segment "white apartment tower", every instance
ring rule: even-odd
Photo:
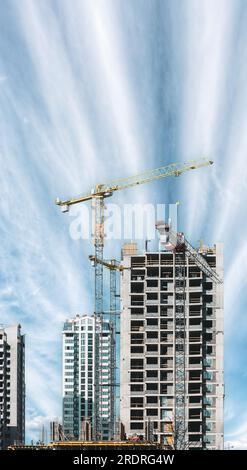
[[[120,419],[124,426],[127,437],[138,435],[149,439],[151,434],[153,439],[168,447],[173,443],[172,435],[174,428],[175,400],[175,288],[177,281],[176,269],[177,255],[174,251],[163,251],[138,253],[137,244],[124,245],[122,257],[124,268],[121,285],[122,311],[121,315],[120,384]],[[192,258],[185,257],[185,414],[185,447],[192,449],[223,449],[223,401],[224,395],[223,372],[223,289],[222,284],[217,284],[204,274]],[[217,244],[212,248],[203,247],[199,250],[210,266],[216,269],[218,274],[223,278],[223,253],[221,244]]]
[[[21,325],[15,325],[7,327],[0,326],[0,449],[5,449],[12,444],[23,444],[25,441],[25,337],[21,333]]]
[[[111,365],[110,361],[111,355],[111,330],[108,322],[104,321],[100,326],[100,320],[95,320],[95,316],[84,315],[82,316],[77,315],[75,318],[66,320],[63,330],[63,428],[66,439],[85,440],[89,438],[93,432],[94,416],[95,394],[95,339],[101,330],[99,338],[100,349],[99,353],[100,357],[101,399],[99,410],[101,416],[102,428],[100,439],[105,440],[109,440],[111,417]]]

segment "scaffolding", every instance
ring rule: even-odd
[[[186,271],[186,262],[187,258],[192,258],[199,268],[207,276],[211,278],[213,282],[220,284],[223,282],[217,272],[208,264],[206,260],[185,238],[182,232],[174,233],[170,224],[163,221],[157,221],[156,227],[160,235],[160,248],[169,251],[173,251],[175,255],[174,267],[175,271],[174,280],[174,307],[175,315],[174,314],[175,327],[175,403],[173,431],[173,448],[179,450],[188,449],[188,445],[186,437],[187,433],[186,427],[185,412],[186,388],[185,384],[186,338]]]
[[[186,394],[185,379],[185,342],[186,332],[185,328],[186,322],[186,293],[185,286],[186,278],[185,255],[185,249],[179,250],[179,249],[175,251],[175,268],[174,291],[175,313],[175,359],[174,357],[175,365],[175,408],[174,431],[174,448],[178,450],[184,449],[186,436],[185,407],[185,398]]]
[[[116,398],[116,381],[117,383],[116,374],[116,353],[117,355],[116,346],[116,341],[117,319],[117,271],[114,269],[110,269],[110,317],[111,339],[111,350],[110,383],[110,409],[109,432],[109,439],[115,439],[116,431]],[[116,260],[111,260],[112,264],[114,264]]]

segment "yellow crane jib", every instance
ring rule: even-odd
[[[55,203],[60,206],[62,211],[65,212],[69,210],[69,206],[79,203],[88,201],[97,198],[104,198],[112,196],[113,192],[129,188],[156,180],[172,176],[178,177],[185,172],[203,167],[212,165],[214,161],[204,158],[200,158],[202,159],[188,161],[184,162],[174,163],[151,170],[146,171],[137,175],[118,179],[114,181],[104,184],[97,184],[90,194],[83,196],[81,196],[68,200],[61,201],[58,197],[55,202]]]
[[[93,265],[94,267],[96,263],[98,263],[111,270],[114,270],[122,272],[125,269],[129,269],[118,263],[116,260],[108,260],[110,261],[105,260],[101,260],[92,255],[89,255],[89,259]]]

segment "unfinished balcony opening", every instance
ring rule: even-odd
[[[200,408],[190,408],[189,411],[189,420],[201,420],[202,418],[202,412]]]
[[[158,326],[159,322],[157,318],[148,318],[146,321],[146,326],[147,330],[157,330],[158,328]]]
[[[142,346],[131,346],[131,354],[136,354],[140,355],[144,353],[144,347]]]
[[[191,345],[190,343],[189,348],[189,355],[201,355],[201,352],[202,348],[201,344],[193,344]]]
[[[146,381],[157,381],[158,379],[158,371],[156,370],[147,370],[146,373]]]
[[[188,386],[188,393],[191,394],[201,394],[201,384],[199,383],[189,383]]]
[[[142,320],[132,320],[131,323],[131,332],[136,332],[143,331],[144,327],[144,321]]]
[[[202,426],[200,422],[189,422],[188,425],[188,432],[195,433],[201,433],[202,431]]]
[[[198,366],[202,367],[201,361],[201,357],[199,356],[197,357],[189,357],[189,367],[192,368],[198,368]]]
[[[201,332],[199,331],[190,331],[189,334],[189,342],[192,343],[200,343],[202,339]]]
[[[171,305],[170,307],[163,305],[161,305],[160,308],[160,316],[163,317],[173,317],[173,309]]]
[[[143,256],[132,256],[131,259],[131,267],[136,268],[142,267],[145,266],[145,257]]]
[[[146,367],[149,368],[158,368],[158,358],[156,357],[147,357],[146,360]]]
[[[192,304],[201,304],[202,302],[202,297],[200,293],[191,292],[189,295],[189,303]]]
[[[132,408],[143,408],[144,404],[144,398],[142,397],[131,397],[130,402],[131,409]]]
[[[192,290],[194,288],[198,289],[197,288],[201,289],[202,287],[202,279],[192,278],[190,279],[189,280],[189,286]]]
[[[201,330],[202,326],[202,319],[200,318],[190,318],[189,321],[189,325],[190,329],[196,330],[198,330],[196,329]]]
[[[160,371],[160,381],[171,382],[173,381],[173,374],[172,372],[164,371]]]
[[[146,304],[147,305],[157,305],[158,303],[158,293],[157,293],[151,292],[153,293],[147,293]]]
[[[161,279],[160,288],[161,291],[166,292],[172,292],[173,290],[173,282],[166,280]]]
[[[131,372],[130,375],[130,380],[132,383],[135,382],[143,382],[143,372],[135,371],[137,372]]]
[[[216,257],[214,256],[209,256],[207,257],[207,261],[209,265],[209,266],[215,268],[216,266]]]
[[[144,309],[142,308],[135,307],[131,307],[131,316],[132,318],[136,318],[143,317],[144,315]]]
[[[160,329],[163,330],[172,330],[173,328],[173,320],[169,320],[169,321],[163,318],[161,318],[160,323]]]
[[[139,393],[143,392],[144,388],[143,384],[130,384],[130,391],[133,393]]]
[[[161,383],[160,386],[160,394],[163,395],[173,395],[174,389],[173,391],[173,386],[168,384]]]
[[[150,254],[147,254],[147,265],[159,265],[159,254],[155,254],[154,253]]]
[[[171,253],[164,253],[166,254],[161,254],[161,265],[173,265],[173,254]]]
[[[157,355],[158,351],[158,345],[156,344],[147,344],[146,346],[146,350],[147,354],[154,354],[156,353]]]
[[[158,397],[156,396],[147,396],[146,398],[146,402],[149,406],[150,405],[158,404]]]
[[[196,266],[193,266],[189,267],[189,278],[198,278],[202,277],[202,273],[200,269]]]
[[[160,346],[160,355],[163,356],[169,355],[172,356],[173,354],[173,347],[163,345],[162,343]]]
[[[146,308],[146,312],[147,316],[158,316],[158,312],[159,310],[158,305],[147,305]]]
[[[144,291],[144,283],[142,282],[132,282],[131,285],[131,293],[143,293]]]
[[[160,360],[160,368],[163,369],[172,369],[173,367],[173,361],[172,359],[168,359],[164,357],[161,357]]]
[[[146,416],[149,417],[157,417],[158,415],[158,409],[156,408],[148,408],[146,411]]]
[[[202,373],[202,371],[200,370],[195,370],[193,371],[189,371],[189,381],[201,381]]]
[[[160,334],[160,342],[163,343],[173,343],[173,335],[172,333],[168,333],[164,331],[161,331]]]
[[[189,316],[192,317],[196,317],[200,316],[201,318],[202,314],[202,307],[199,305],[190,305],[189,308]]]
[[[166,305],[173,305],[173,293],[168,294],[164,293],[161,293],[160,296],[160,303]]]
[[[157,291],[158,289],[158,280],[156,279],[148,279],[146,282],[146,291]]]
[[[147,343],[157,343],[158,341],[158,332],[156,332],[148,331],[146,334],[146,339]]]
[[[141,269],[131,269],[131,281],[143,281],[145,278],[145,268]]]
[[[131,345],[138,345],[136,344],[143,345],[144,343],[144,335],[140,333],[132,333],[131,336]]]
[[[168,267],[161,267],[161,278],[169,279],[173,279],[173,269],[174,268],[166,266]]]
[[[135,410],[130,410],[130,419],[133,420],[141,420],[142,422],[143,418],[143,410],[139,409],[133,409]]]
[[[147,277],[150,278],[158,278],[159,276],[159,267],[147,267]]]
[[[130,365],[131,369],[140,369],[140,370],[144,368],[144,363],[143,359],[139,359],[135,358],[137,359],[131,359],[131,363]]]
[[[199,394],[198,396],[189,396],[189,405],[201,405],[202,403],[202,398]]]
[[[153,393],[157,393],[158,391],[158,383],[153,382],[151,383],[146,383],[146,392]]]
[[[211,329],[213,326],[213,321],[211,320],[204,320],[203,324],[204,328],[209,329]]]
[[[131,306],[143,306],[144,304],[144,299],[143,295],[131,295]]]
[[[131,422],[130,425],[130,429],[133,430],[138,431],[136,430],[140,431],[142,430],[143,432],[143,423],[141,422]]]

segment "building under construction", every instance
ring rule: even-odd
[[[95,268],[95,300],[94,316],[99,325],[97,335],[95,330],[95,355],[92,440],[101,440],[104,434],[103,423],[104,383],[102,369],[102,348],[104,308],[104,268],[110,269],[110,302],[109,321],[112,333],[109,388],[111,407],[109,430],[113,430],[116,419],[116,339],[116,318],[117,314],[116,293],[116,271],[122,272],[121,347],[120,380],[121,400],[121,418],[126,430],[127,437],[136,434],[177,449],[194,448],[203,448],[221,449],[223,444],[223,374],[222,265],[222,254],[219,244],[215,249],[198,252],[182,237],[169,234],[170,240],[167,244],[165,223],[158,226],[164,242],[160,251],[153,253],[124,252],[123,266],[113,260],[104,260],[105,217],[105,200],[120,190],[124,190],[169,177],[177,177],[187,172],[212,165],[213,161],[203,158],[193,161],[174,163],[104,184],[97,184],[85,195],[63,200],[57,198],[56,203],[63,212],[68,212],[71,206],[89,201],[92,203],[94,256],[89,257]]]
[[[157,226],[161,234],[160,251],[140,253],[136,244],[125,245],[122,252],[123,258],[122,263],[124,267],[121,284],[122,309],[121,318],[120,403],[120,418],[125,428],[127,439],[135,434],[157,441],[168,448],[187,449],[223,449],[223,399],[224,395],[223,372],[223,289],[222,285],[223,267],[222,245],[218,244],[212,248],[202,246],[196,252],[184,239],[178,243],[166,236],[166,225],[161,223]]]

